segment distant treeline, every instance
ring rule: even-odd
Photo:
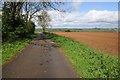
[[[83,31],[92,32],[92,31],[95,32],[117,32],[119,30],[116,28],[87,28],[83,29],[69,28],[49,28],[45,31],[52,32],[85,32]],[[39,28],[40,29],[36,29],[35,32],[41,32],[43,30]]]

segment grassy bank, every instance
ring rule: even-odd
[[[117,56],[112,56],[102,52],[96,50],[86,45],[82,44],[79,42],[73,40],[69,38],[64,37],[53,34],[46,33],[47,36],[55,42],[59,44],[64,50],[65,54],[68,58],[74,67],[81,78],[117,78],[119,77],[118,72],[119,68],[118,70],[118,60]]]
[[[8,61],[20,51],[34,38],[36,37],[36,35],[32,35],[30,36],[32,37],[21,40],[17,40],[13,42],[11,42],[7,41],[2,43],[2,64],[3,64]]]

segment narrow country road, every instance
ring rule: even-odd
[[[56,44],[50,40],[40,40],[44,38],[42,37],[46,37],[42,34],[39,34],[37,39],[36,39],[32,41],[31,42],[19,55],[15,60],[8,64],[3,66],[2,70],[2,74],[3,78],[77,78],[77,76],[71,65],[64,55],[60,50]]]

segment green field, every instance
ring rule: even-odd
[[[46,33],[47,36],[52,40],[62,47],[64,50],[65,54],[74,67],[78,74],[81,78],[119,78],[118,69],[119,71],[118,64],[118,57],[116,56],[109,55],[103,52],[98,51],[86,45],[76,41],[72,40],[72,39],[60,36],[54,34]]]

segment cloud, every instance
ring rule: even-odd
[[[92,27],[97,27],[95,26],[100,27],[109,27],[107,28],[114,27],[119,27],[117,26],[118,22],[117,24],[118,20],[118,12],[116,11],[111,11],[105,10],[101,11],[95,10],[91,10],[87,12],[75,12],[67,13],[67,12],[65,13],[57,11],[48,11],[49,14],[52,20],[51,22],[50,22],[53,27],[77,27],[84,28],[84,26],[89,27],[87,28]]]
[[[112,22],[117,20],[118,18],[118,12],[116,11],[108,11],[106,10],[102,11],[92,10],[88,12],[84,17],[87,19],[88,19],[89,22]]]
[[[84,0],[80,0],[81,2],[73,2],[71,6],[71,10],[78,10],[79,9],[82,2]]]

